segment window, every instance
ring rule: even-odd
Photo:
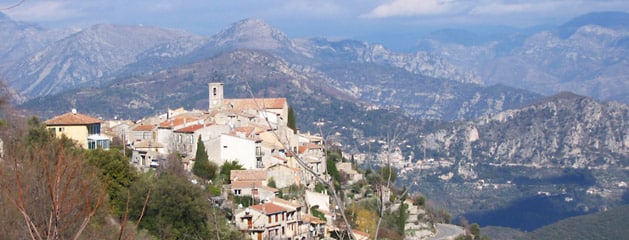
[[[217,96],[217,88],[213,88],[213,96]]]
[[[238,196],[241,195],[241,189],[234,189],[234,194]]]
[[[96,134],[100,134],[100,124],[90,124],[92,125],[87,125],[88,130],[88,134],[91,135]]]
[[[110,145],[110,141],[107,139],[88,139],[88,149],[109,149]]]
[[[97,140],[96,144],[98,148],[105,149],[109,149],[109,140]]]

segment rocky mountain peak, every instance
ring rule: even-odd
[[[274,28],[264,21],[260,19],[249,18],[237,22],[231,25],[231,26],[215,35],[215,44],[220,47],[237,48],[247,48],[265,50],[273,50],[282,48],[292,44],[286,34]]]
[[[625,30],[629,29],[629,14],[624,12],[618,12],[609,11],[605,12],[595,12],[587,14],[577,17],[562,25],[557,29],[559,36],[564,39],[569,37],[573,34],[580,28],[587,25],[595,25],[607,28],[615,29],[619,30],[621,29]]]
[[[28,97],[41,96],[61,92],[69,88],[80,87],[88,85],[99,85],[102,81],[107,81],[106,77],[110,74],[135,61],[137,56],[144,51],[160,44],[171,42],[181,37],[189,35],[186,31],[162,29],[152,27],[99,24],[90,27],[70,35],[36,51],[6,68],[6,80],[22,95]]]
[[[533,105],[543,104],[541,105],[551,102],[557,103],[564,102],[575,102],[581,100],[588,98],[587,97],[570,92],[566,91],[553,95],[542,99],[537,103]]]

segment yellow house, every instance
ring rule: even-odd
[[[76,141],[82,147],[86,149],[95,149],[100,148],[105,149],[109,149],[110,139],[100,134],[101,125],[102,121],[96,118],[86,115],[78,113],[74,108],[71,112],[57,116],[45,121],[46,127],[58,137],[65,136]]]

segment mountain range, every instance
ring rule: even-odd
[[[417,52],[395,52],[381,45],[355,40],[330,40],[323,38],[293,39],[259,19],[246,19],[235,23],[214,35],[204,36],[174,29],[101,24],[82,29],[49,30],[30,23],[16,22],[0,14],[3,41],[0,45],[0,76],[14,92],[17,106],[43,118],[54,116],[75,108],[84,113],[103,118],[136,119],[163,112],[170,108],[207,109],[207,83],[218,81],[225,83],[225,97],[287,97],[296,114],[300,130],[318,132],[320,124],[324,123],[323,135],[343,144],[345,150],[352,153],[393,149],[409,160],[400,166],[400,183],[426,195],[458,216],[464,216],[485,225],[497,225],[531,230],[564,218],[600,210],[617,205],[627,187],[629,144],[628,76],[627,45],[629,33],[626,13],[606,12],[581,16],[561,26],[523,29],[501,29],[481,33],[452,29],[435,32],[418,40]],[[494,221],[507,216],[514,221]]]
[[[541,30],[535,29],[526,29],[518,31],[511,29],[503,29],[481,34],[462,30],[439,31],[420,40],[417,49],[423,49],[454,63],[460,68],[477,74],[485,84],[503,84],[547,95],[568,91],[602,100],[613,100],[629,103],[628,95],[629,84],[627,71],[629,64],[629,14],[622,12],[596,12],[577,17],[562,25]]]

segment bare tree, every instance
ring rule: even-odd
[[[26,228],[27,235],[32,239],[78,239],[105,199],[105,188],[101,185],[94,168],[83,161],[81,150],[70,147],[69,141],[55,138],[50,135],[43,141],[39,141],[27,143],[26,138],[20,138],[15,134],[5,141],[6,151],[0,170],[0,177],[2,181],[2,196],[15,207],[23,219],[23,224]],[[43,126],[29,131],[37,131],[45,136],[47,131]]]
[[[386,206],[385,207],[384,191],[390,191],[393,174],[393,171],[391,167],[390,154],[391,156],[391,149],[393,145],[396,141],[398,137],[398,129],[396,128],[394,132],[393,138],[387,137],[386,148],[386,168],[389,170],[385,172],[386,176],[386,183],[376,186],[380,188],[379,194],[377,201],[379,209],[379,216],[376,227],[374,239],[377,240],[385,210]]]

